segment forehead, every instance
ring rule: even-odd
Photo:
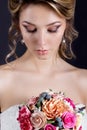
[[[65,22],[65,19],[59,16],[57,12],[48,5],[44,4],[35,4],[37,5],[33,4],[29,4],[31,5],[26,5],[22,10],[20,13],[20,21],[26,20],[27,21],[32,22],[30,23],[34,22],[33,23],[35,22],[36,24],[40,23],[38,24],[42,23],[45,24],[49,24],[49,23],[57,21],[61,22]]]

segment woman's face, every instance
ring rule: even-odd
[[[31,55],[39,59],[48,59],[54,57],[58,54],[58,49],[62,39],[66,26],[66,21],[65,19],[58,16],[58,14],[50,7],[44,5],[46,4],[39,4],[35,5],[31,4],[29,5],[21,11],[19,20],[19,24],[22,36],[25,43]]]

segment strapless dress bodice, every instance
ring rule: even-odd
[[[17,120],[19,108],[19,105],[14,105],[16,106],[13,106],[9,108],[3,112],[2,112],[0,116],[1,116],[1,130],[20,130],[20,128],[19,124]],[[83,118],[82,121],[82,130],[87,130],[87,114],[85,108],[83,111],[84,114],[82,118]],[[77,107],[79,107],[79,108],[85,105],[81,104],[78,104]]]
[[[3,112],[1,114],[1,130],[20,130],[19,124],[17,120],[18,113],[19,109],[18,106],[20,105],[16,105],[14,106],[13,106],[9,108]]]

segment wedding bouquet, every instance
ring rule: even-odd
[[[18,117],[17,119],[20,124],[20,129],[23,130],[82,130],[81,122],[82,114],[81,110],[77,109],[77,108],[73,101],[69,98],[64,96],[64,94],[60,93],[53,92],[51,89],[49,92],[43,92],[37,97],[33,97],[28,100],[28,103],[20,107],[19,108],[19,112]]]

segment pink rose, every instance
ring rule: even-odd
[[[75,105],[73,101],[74,100],[72,100],[69,98],[64,98],[64,100],[65,100],[70,103],[70,104],[73,108],[74,109],[75,109]]]
[[[61,118],[62,118],[63,123],[63,127],[66,128],[74,128],[74,127],[76,124],[76,115],[73,113],[68,112],[64,112],[64,113]]]
[[[47,121],[46,118],[46,116],[43,112],[40,111],[32,113],[31,118],[30,119],[32,124],[35,129],[40,129],[44,127]]]
[[[47,124],[44,129],[45,130],[56,130],[56,127],[51,124]]]
[[[33,128],[31,124],[30,119],[31,114],[29,110],[26,106],[24,106],[20,108],[19,113],[17,120],[19,121],[21,130],[32,130]]]

